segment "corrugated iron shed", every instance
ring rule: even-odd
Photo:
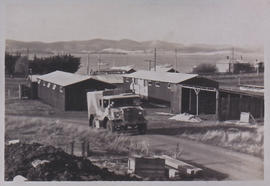
[[[89,76],[85,76],[77,74],[60,71],[55,71],[38,77],[39,80],[40,79],[47,82],[53,83],[57,85],[63,86],[64,87],[70,85],[86,80],[91,79],[91,77]]]
[[[37,82],[38,90],[38,97],[43,101],[61,110],[86,110],[87,108],[86,93],[90,91],[95,91],[115,88],[115,85],[98,80],[90,76],[86,76],[75,74],[60,71],[57,71],[38,77],[38,84]]]
[[[173,83],[180,83],[187,80],[198,76],[197,74],[193,74],[177,73],[160,72],[154,71],[146,71],[142,70],[129,74],[124,74],[123,77],[137,78],[142,79],[154,81],[164,82]]]

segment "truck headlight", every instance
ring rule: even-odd
[[[119,112],[114,112],[114,117],[116,118],[120,118],[121,114],[121,111],[117,111]]]

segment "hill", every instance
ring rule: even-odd
[[[29,52],[43,53],[62,52],[62,51],[69,52],[97,52],[101,51],[105,49],[113,49],[129,51],[147,51],[156,48],[160,50],[175,50],[175,47],[183,52],[191,53],[200,52],[230,51],[232,48],[232,46],[224,45],[213,45],[199,44],[185,45],[178,43],[169,42],[157,40],[153,41],[146,41],[140,42],[132,40],[126,39],[118,40],[96,39],[80,41],[67,41],[51,42],[49,43],[36,41],[30,42],[11,40],[7,39],[6,42],[6,46],[7,50],[9,50],[25,52],[29,49]],[[239,47],[234,50],[240,51],[244,53],[257,52],[261,52],[263,49],[258,48]]]

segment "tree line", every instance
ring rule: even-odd
[[[80,59],[79,57],[75,57],[69,54],[64,54],[66,55],[58,55],[46,57],[38,57],[35,55],[33,59],[29,59],[25,61],[28,63],[29,74],[45,74],[58,70],[73,73],[77,71],[79,69],[80,65]],[[16,74],[15,68],[16,64],[19,60],[19,59],[23,57],[20,53],[14,54],[16,55],[5,52],[5,69],[7,74],[11,75]]]

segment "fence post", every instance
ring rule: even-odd
[[[22,88],[20,83],[19,86],[19,99],[22,99]]]
[[[81,150],[82,154],[81,154],[83,158],[85,155],[85,142],[84,140],[81,144],[82,152]]]
[[[71,155],[75,154],[74,153],[74,141],[72,141],[71,144]]]
[[[10,98],[11,97],[10,94],[10,89],[8,89],[8,93],[7,97]]]
[[[86,149],[87,151],[87,157],[90,156],[90,152],[89,141],[87,141]]]

